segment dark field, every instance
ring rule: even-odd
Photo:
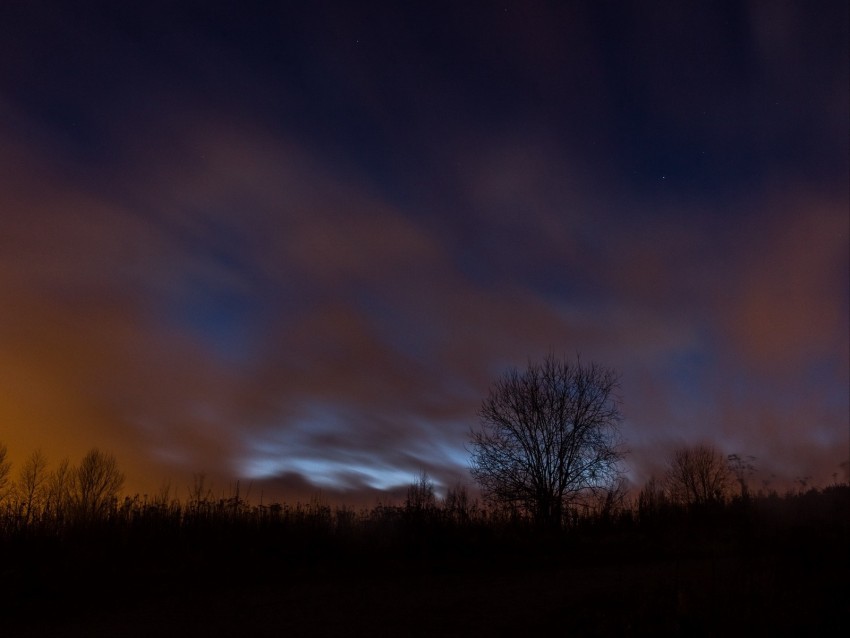
[[[356,514],[313,505],[270,514],[250,509],[193,514],[176,508],[138,508],[133,515],[64,528],[6,531],[2,544],[2,636],[376,636],[597,635],[842,635],[850,622],[850,488],[839,486],[801,495],[752,499],[703,510],[668,509],[654,512],[623,512],[614,517],[582,519],[561,532],[539,531],[521,521],[480,514],[460,520],[439,509],[414,512],[400,508],[381,508]]]

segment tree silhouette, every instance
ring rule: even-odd
[[[471,432],[471,471],[487,501],[519,509],[531,515],[539,525],[560,526],[567,507],[587,492],[612,489],[620,475],[619,423],[621,419],[617,397],[618,378],[614,371],[595,364],[585,365],[579,360],[572,364],[550,355],[540,364],[530,362],[524,373],[512,368],[492,386],[479,411],[480,428]]]
[[[667,495],[662,484],[652,475],[638,494],[638,516],[641,521],[651,520],[655,516],[667,505],[668,501]]]
[[[118,470],[115,458],[112,454],[102,452],[96,448],[92,448],[85,456],[78,467],[71,474],[71,498],[76,514],[85,520],[93,520],[103,517],[113,505],[124,482],[124,475]]]
[[[726,457],[729,470],[734,476],[736,481],[739,485],[741,498],[749,498],[749,487],[748,480],[755,474],[756,470],[755,463],[756,457],[749,455],[744,456],[737,454],[730,454]]]
[[[46,494],[47,470],[47,459],[40,450],[35,450],[21,467],[19,478],[15,486],[20,518],[24,524],[28,524],[34,515],[41,512]]]
[[[422,471],[408,487],[405,502],[405,507],[408,511],[415,512],[426,512],[436,508],[436,499],[434,487],[434,483],[426,472]]]
[[[71,486],[72,470],[68,458],[63,458],[55,469],[47,477],[45,510],[48,516],[58,521],[63,519],[68,509],[71,499]]]
[[[681,504],[691,505],[722,501],[726,496],[730,481],[730,471],[725,457],[714,446],[707,444],[698,444],[690,447],[682,447],[675,450],[668,464],[665,481],[671,499]]]
[[[454,520],[461,523],[467,522],[471,514],[473,507],[470,502],[468,491],[463,484],[459,483],[452,487],[448,487],[444,503],[444,508],[447,514]]]
[[[10,488],[10,482],[9,477],[11,469],[11,461],[7,461],[7,448],[4,444],[0,443],[0,504],[2,504],[8,495]]]

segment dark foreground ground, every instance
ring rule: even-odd
[[[556,629],[555,635],[684,635],[827,635],[829,627],[847,627],[847,599],[812,600],[806,591],[780,591],[763,577],[742,597],[742,588],[715,579],[735,578],[734,569],[695,561],[689,564],[641,565],[622,568],[528,569],[505,574],[436,572],[375,574],[337,574],[306,575],[301,581],[273,586],[247,583],[243,586],[183,586],[174,582],[131,600],[81,600],[70,609],[34,609],[30,615],[9,624],[3,635],[19,636],[524,636]]]
[[[841,509],[835,521],[791,522],[774,525],[689,520],[657,525],[616,525],[541,538],[531,532],[498,535],[489,530],[451,530],[425,525],[395,528],[394,533],[330,534],[325,530],[302,529],[289,535],[245,529],[90,534],[58,540],[25,538],[3,545],[1,636],[520,636],[541,634],[563,636],[710,636],[843,635],[850,624],[850,542]]]

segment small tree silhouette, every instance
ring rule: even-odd
[[[71,498],[74,508],[75,514],[83,520],[95,520],[105,517],[114,505],[124,482],[124,475],[118,470],[115,458],[112,454],[102,452],[96,448],[92,448],[85,456],[78,467],[71,472]]]
[[[688,505],[697,505],[712,502],[722,502],[726,497],[730,479],[730,471],[725,458],[716,448],[708,444],[698,444],[693,446],[680,448],[675,450],[668,464],[665,481],[670,498],[675,502]]]
[[[756,468],[754,464],[756,457],[750,455],[742,456],[738,454],[731,454],[727,456],[728,466],[740,488],[740,494],[741,498],[745,499],[749,497],[749,478],[755,474]]]
[[[444,508],[449,517],[459,523],[465,523],[469,520],[472,510],[467,488],[463,484],[459,483],[452,487],[448,488],[444,502]]]
[[[416,512],[420,513],[430,511],[436,508],[436,498],[434,488],[434,484],[427,472],[422,471],[412,484],[408,486],[405,502],[405,509],[411,512]]]
[[[46,498],[47,468],[47,459],[40,450],[35,450],[25,462],[21,468],[20,475],[15,487],[18,502],[19,516],[24,525],[29,524],[33,517],[41,512]]]
[[[641,490],[638,496],[638,512],[639,518],[642,522],[651,520],[659,514],[668,503],[668,500],[662,484],[652,475]]]
[[[68,458],[63,458],[54,471],[48,474],[46,485],[46,494],[45,511],[47,515],[58,523],[63,521],[68,511],[71,501],[71,487],[72,471]]]
[[[0,443],[0,506],[4,503],[9,494],[11,486],[10,481],[11,461],[7,461],[7,448],[4,444]]]

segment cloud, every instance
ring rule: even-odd
[[[846,350],[848,262],[847,247],[850,236],[850,225],[842,202],[820,202],[815,195],[796,202],[792,193],[789,203],[766,202],[763,213],[744,229],[738,257],[738,276],[733,279],[723,305],[726,310],[724,325],[735,348],[745,356],[747,361],[762,368],[791,367],[798,369],[809,360]]]
[[[512,83],[482,83],[482,96],[462,90],[437,72],[425,78],[430,91],[381,97],[399,69],[377,73],[360,57],[342,65],[318,52],[311,62],[361,74],[309,116],[289,79],[276,85],[248,54],[205,62],[203,52],[218,50],[211,35],[195,33],[183,50],[169,39],[163,55],[202,71],[209,101],[194,98],[196,86],[163,86],[148,66],[139,80],[155,94],[158,108],[135,107],[110,94],[107,119],[93,127],[109,142],[94,159],[17,103],[1,104],[17,132],[3,128],[0,255],[0,363],[4,393],[0,418],[20,457],[41,444],[53,456],[79,456],[93,443],[115,450],[139,487],[206,469],[221,486],[239,474],[267,485],[269,499],[319,488],[333,495],[372,495],[425,468],[444,486],[465,475],[463,442],[490,383],[507,368],[552,352],[600,361],[623,372],[623,400],[636,477],[653,469],[674,442],[721,437],[731,451],[757,451],[796,471],[831,462],[846,427],[847,364],[847,203],[821,182],[753,183],[747,195],[696,189],[726,175],[683,174],[676,186],[643,181],[657,166],[636,165],[639,152],[613,143],[619,134],[598,124],[614,110],[621,86],[595,78],[606,63],[591,32],[576,29],[589,62],[570,58],[562,90],[543,91],[539,104],[517,99],[519,87],[545,87],[566,56],[552,26],[537,40],[515,36],[523,58],[541,63],[533,68],[510,59]],[[676,135],[704,91],[672,94],[659,82],[647,88],[660,112],[622,125],[633,143],[650,137],[653,123],[676,114],[648,160],[686,161],[673,152],[694,142]],[[246,67],[263,79],[264,100],[287,105],[272,118],[257,101],[214,89],[218,62],[227,85]],[[696,135],[722,156],[748,124],[731,125],[720,108]],[[752,103],[713,94],[711,104],[753,115]],[[662,74],[682,71],[658,64],[651,49],[638,64]],[[339,139],[346,116],[362,123],[355,140]],[[585,81],[591,84],[587,101],[564,96]],[[326,93],[312,75],[304,93]],[[732,94],[755,99],[743,80]],[[469,46],[483,56],[490,48],[477,39]],[[401,57],[423,54],[411,43]]]

